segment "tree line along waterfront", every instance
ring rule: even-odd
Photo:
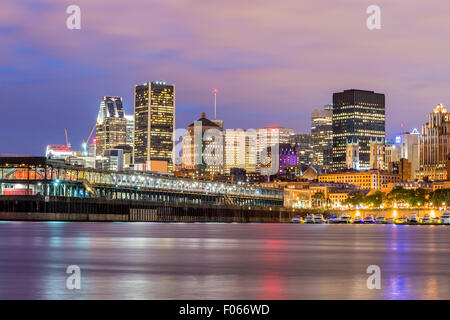
[[[446,207],[450,202],[450,189],[439,189],[432,191],[423,188],[411,189],[406,189],[402,187],[394,187],[390,192],[374,191],[366,194],[362,193],[356,193],[345,200],[343,204],[350,208],[439,208]]]

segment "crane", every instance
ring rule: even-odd
[[[83,141],[82,148],[83,146],[83,155],[86,156],[87,156],[88,152],[87,151],[87,147],[91,137],[96,127],[96,125],[95,123],[87,139],[85,140],[87,141]]]
[[[68,149],[70,149],[70,145],[71,147],[68,137],[67,129],[65,127],[65,131],[66,145]]]

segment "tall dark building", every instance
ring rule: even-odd
[[[164,82],[157,81],[135,86],[135,96],[134,115],[135,119],[134,128],[134,142],[133,157],[135,165],[135,169],[141,171],[158,171],[163,172],[172,171],[173,167],[172,155],[173,153],[173,136],[175,124],[175,85],[168,85]]]
[[[384,141],[385,137],[385,95],[371,91],[353,89],[333,94],[333,114],[332,118],[333,134],[333,152],[332,167],[334,171],[344,170],[351,168],[359,170],[366,170],[370,169],[371,144],[380,140]]]

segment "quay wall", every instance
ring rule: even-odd
[[[325,218],[332,216],[340,216],[344,211],[336,210],[310,209],[291,209],[279,207],[268,208],[264,207],[253,207],[231,206],[204,204],[198,205],[182,203],[153,202],[149,201],[129,200],[85,199],[77,198],[55,197],[46,199],[40,196],[0,196],[0,220],[37,221],[64,221],[143,222],[205,222],[276,223],[283,223],[290,222],[293,217],[298,216],[305,217],[307,213],[323,214]],[[375,216],[393,217],[394,210],[396,211],[397,217],[408,216],[415,214],[421,217],[431,213],[431,209],[381,209],[377,210],[363,209],[359,210],[345,210],[346,213],[354,217],[357,211],[362,217]],[[442,215],[439,211],[435,210],[435,215]]]
[[[430,215],[432,210],[430,209],[401,209],[388,208],[384,209],[370,209],[350,210],[346,210],[345,213],[351,216],[355,216],[358,211],[361,217],[371,216],[374,217],[381,216],[386,218],[395,217],[393,216],[400,217],[408,217],[412,215],[416,215],[422,217],[427,214]],[[438,216],[442,215],[443,212],[441,212],[438,210],[434,210],[435,215]],[[334,213],[340,214],[336,210]]]
[[[174,203],[137,200],[111,200],[96,198],[83,198],[52,197],[46,199],[41,196],[0,196],[0,220],[39,221],[97,221],[138,222],[256,222],[264,223],[289,222],[295,215],[306,215],[306,212],[280,207],[251,207],[203,204]]]

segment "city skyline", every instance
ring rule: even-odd
[[[94,124],[100,98],[104,96],[123,96],[126,115],[132,113],[134,85],[149,80],[160,80],[177,85],[176,128],[184,128],[203,112],[212,117],[214,110],[213,88],[219,88],[217,118],[224,120],[225,128],[261,128],[267,126],[283,126],[301,132],[310,132],[310,112],[332,101],[331,93],[353,88],[386,93],[386,133],[388,138],[421,126],[430,110],[439,103],[449,104],[450,98],[446,85],[449,74],[443,68],[447,44],[435,33],[450,27],[442,12],[450,5],[440,0],[443,9],[436,13],[418,1],[410,1],[407,6],[380,1],[383,11],[383,28],[373,33],[365,27],[366,5],[348,0],[348,6],[337,8],[329,1],[306,5],[289,2],[283,7],[270,0],[263,8],[244,3],[239,11],[233,10],[235,2],[199,4],[189,1],[181,3],[134,1],[134,7],[117,3],[78,1],[82,14],[82,30],[68,30],[65,25],[67,4],[38,1],[18,3],[7,1],[1,3],[0,35],[4,49],[0,54],[0,83],[3,89],[0,99],[3,115],[0,121],[0,150],[4,153],[42,154],[47,144],[64,144],[64,128],[68,129],[73,148],[80,149]],[[112,24],[105,21],[116,11],[122,14]],[[149,25],[151,20],[157,27],[141,35],[140,30]],[[142,15],[149,19],[136,19]]]

